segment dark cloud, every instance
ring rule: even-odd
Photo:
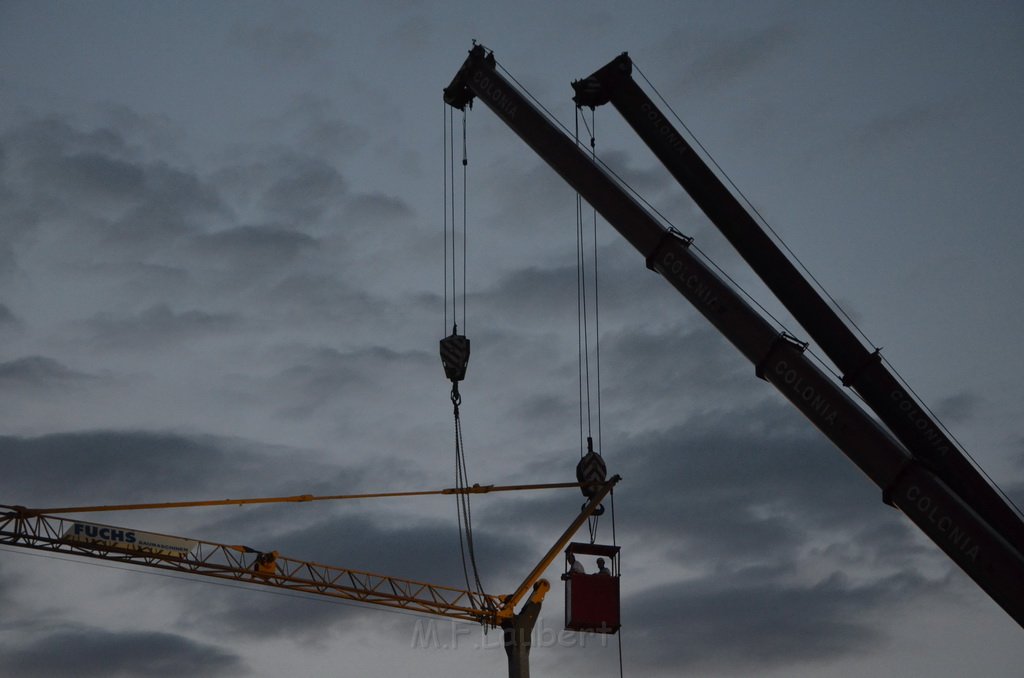
[[[963,392],[941,399],[932,409],[938,418],[949,423],[970,422],[985,405],[985,398],[975,393]]]
[[[153,434],[138,432],[91,432],[47,435],[35,438],[0,437],[2,455],[9,470],[2,485],[5,502],[32,505],[41,500],[58,501],[64,506],[70,501],[89,498],[102,504],[118,497],[141,497],[140,491],[150,480],[159,478],[162,492],[202,487],[208,484],[209,470],[224,465],[224,452],[215,445],[171,434]]]
[[[256,486],[267,492],[294,489],[282,486],[293,476],[291,463],[303,455],[296,451],[276,451],[264,445],[223,438],[137,431],[97,431],[54,434],[29,438],[10,436],[0,437],[0,455],[4,460],[6,471],[0,479],[0,493],[4,503],[38,506],[42,503],[65,506],[76,503],[119,503],[123,501],[175,501],[187,498],[204,498],[230,491],[237,496],[250,496]],[[317,468],[316,464],[306,459],[307,469]]]
[[[330,99],[314,94],[306,93],[295,97],[280,116],[274,117],[265,123],[265,135],[285,135],[293,145],[311,155],[326,157],[348,156],[367,143],[369,136],[366,131],[349,121],[345,111]]]
[[[824,439],[781,403],[767,401],[758,407],[710,412],[657,432],[635,435],[613,430],[606,421],[606,458],[610,472],[623,475],[618,506],[634,538],[680,562],[729,570],[756,558],[780,567],[792,567],[821,533],[855,535],[866,540],[856,557],[873,557],[894,538],[913,554],[917,552],[897,513],[881,505],[880,494]],[[505,504],[495,504],[484,513],[486,520],[511,525],[513,520],[536,526],[566,505],[565,497],[533,497],[513,510]],[[567,449],[564,461],[532,466],[523,474],[561,480],[573,476],[574,452]],[[632,522],[629,516],[644,516],[643,521]]]
[[[79,384],[92,378],[91,375],[73,370],[56,360],[42,356],[29,356],[0,364],[0,390],[63,388]]]
[[[633,528],[663,539],[679,557],[723,564],[752,556],[787,565],[802,557],[801,549],[818,534],[853,534],[870,537],[871,530],[886,526],[900,517],[881,503],[880,492],[849,463],[840,452],[783,403],[773,399],[751,408],[707,414],[657,433],[631,437],[620,442],[621,449],[631,451],[617,466],[635,489],[623,502],[625,512],[660,517],[637,525]]]
[[[649,670],[673,666],[675,670],[755,672],[790,665],[809,664],[866,651],[885,641],[870,618],[872,609],[889,601],[924,594],[933,587],[912,573],[886,577],[867,584],[858,584],[839,574],[808,584],[763,580],[754,572],[743,572],[734,577],[722,577],[657,587],[625,601],[624,616],[643,621],[630,629],[631,658]]]
[[[336,276],[324,273],[296,272],[290,273],[266,292],[266,300],[279,305],[292,317],[299,318],[329,320],[365,318],[379,312],[384,304],[384,300],[375,297],[365,290],[341,280]]]
[[[280,542],[282,553],[321,553],[325,562],[336,563],[347,567],[449,586],[464,587],[456,522],[441,522],[411,519],[405,524],[390,524],[360,516],[352,516],[320,523],[283,536]],[[530,561],[531,555],[523,540],[519,537],[489,530],[477,525],[474,534],[477,562],[484,579],[493,583],[519,575],[520,579],[526,574],[521,565]],[[452,499],[452,513],[456,509]]]
[[[545,268],[533,267],[520,269],[505,275],[495,283],[490,290],[472,295],[468,302],[487,315],[486,323],[495,323],[522,328],[532,327],[539,323],[565,319],[566,309],[576,307],[576,283],[577,275],[575,267],[562,266]]]
[[[145,191],[136,196],[135,205],[121,216],[113,220],[105,230],[104,245],[121,251],[132,246],[158,247],[167,241],[205,229],[211,216],[220,215],[224,208],[219,195],[213,187],[209,186],[198,176],[157,161],[146,166]]]
[[[109,262],[98,261],[81,263],[74,268],[74,272],[82,276],[82,280],[87,280],[103,286],[112,285],[118,292],[117,298],[153,300],[173,298],[186,292],[196,283],[196,277],[185,268],[178,265],[136,261],[129,260]]]
[[[288,638],[304,644],[322,644],[335,634],[354,631],[363,626],[367,615],[380,614],[352,602],[334,598],[295,594],[254,586],[229,590],[199,585],[186,590],[184,594],[195,601],[179,620],[184,626],[236,639],[240,637],[260,639]]]
[[[648,273],[634,252],[618,248],[603,252],[600,287],[603,309],[599,347],[595,341],[593,306],[590,310],[590,378],[596,391],[599,352],[601,386],[605,410],[614,420],[618,416],[675,423],[711,409],[736,410],[773,394],[771,387],[754,377],[752,366],[659,276]],[[486,327],[489,333],[474,332],[474,359],[481,365],[509,360],[527,365],[556,378],[532,383],[530,396],[516,403],[513,413],[526,417],[539,413],[543,420],[523,418],[536,428],[545,420],[555,429],[574,419],[578,403],[575,387],[580,370],[575,313],[565,311],[576,306],[576,269],[570,266],[521,269],[500,278],[490,290],[470,297],[471,308],[478,309],[476,327]]]
[[[332,400],[339,397],[349,390],[363,388],[368,385],[363,366],[356,355],[345,355],[333,349],[326,348],[306,357],[305,361],[290,366],[278,373],[274,379],[275,385],[274,390],[282,395],[282,401],[290,405],[281,413],[289,417],[307,417]]]
[[[348,188],[340,172],[329,162],[313,154],[256,149],[247,151],[246,160],[225,166],[213,175],[213,182],[221,188],[236,211],[243,213],[256,208],[281,227],[291,229],[303,229],[312,227],[330,210],[339,205]]]
[[[5,650],[0,657],[0,669],[9,675],[27,676],[97,676],[126,678],[136,676],[176,676],[189,675],[222,676],[245,675],[247,668],[242,657],[210,644],[196,641],[183,636],[161,632],[139,631],[114,632],[91,627],[71,627],[57,630]]]
[[[21,583],[21,577],[14,573],[8,565],[0,561],[0,604],[5,609],[10,610],[14,608],[11,598],[11,594],[18,589]],[[0,621],[0,630],[6,630],[12,628],[7,626],[13,621],[16,625],[17,621],[10,618]]]
[[[323,347],[304,350],[290,360],[291,364],[272,378],[271,387],[285,406],[280,413],[288,417],[308,417],[326,405],[344,399],[356,402],[373,402],[374,396],[382,395],[380,383],[374,378],[386,367],[393,368],[397,363],[416,368],[436,359],[422,351],[399,352],[379,346],[343,351]]]
[[[502,170],[493,174],[487,173],[480,177],[478,172],[474,181],[481,186],[482,198],[487,209],[481,215],[491,227],[516,234],[517,238],[531,241],[543,251],[545,243],[552,242],[552,221],[559,215],[565,215],[565,220],[554,223],[567,225],[568,230],[564,231],[571,241],[573,230],[572,211],[575,204],[575,195],[572,189],[542,160],[523,155],[526,148],[520,145],[512,149],[511,158],[503,157],[488,159]]]
[[[881,151],[891,153],[894,145],[899,145],[923,138],[929,127],[949,128],[955,126],[958,115],[963,109],[963,102],[951,97],[943,101],[937,101],[927,105],[906,105],[878,114],[851,131],[847,141],[849,147],[866,154],[875,154]]]
[[[298,256],[316,246],[317,241],[312,237],[302,233],[269,225],[241,226],[198,236],[193,241],[194,255],[214,265],[231,266],[240,271],[252,271],[269,267],[280,268]]]
[[[122,252],[141,245],[166,244],[167,240],[201,228],[206,218],[223,213],[223,205],[219,195],[196,174],[157,157],[146,157],[144,149],[128,140],[119,129],[105,127],[83,130],[58,117],[32,121],[10,130],[1,139],[7,159],[4,177],[13,197],[7,204],[9,227],[18,235],[32,228],[67,229],[74,244],[92,241],[92,247]]]
[[[277,174],[262,193],[261,204],[271,214],[276,215],[290,225],[296,227],[306,226],[320,217],[345,191],[345,185],[338,170],[321,159],[290,154],[274,164]]]
[[[652,198],[665,189],[678,190],[670,175],[660,166],[650,161],[646,156],[641,156],[643,164],[638,166],[636,156],[622,151],[613,150],[601,154],[600,160],[602,165],[634,191],[648,199]]]
[[[186,213],[200,213],[217,212],[221,206],[220,199],[215,190],[205,184],[201,178],[194,173],[180,169],[164,162],[157,161],[145,164],[147,199],[158,207],[179,209]]]
[[[15,160],[30,165],[43,159],[50,161],[82,153],[92,153],[126,159],[132,154],[132,150],[124,138],[111,128],[96,128],[90,131],[81,131],[66,120],[56,116],[35,119],[14,128],[4,134],[2,140],[7,151],[5,155],[9,160],[8,168],[15,168]]]
[[[104,115],[108,128],[119,130],[122,135],[134,145],[160,155],[176,155],[184,144],[186,135],[167,116],[153,113],[143,114],[127,106],[118,104],[109,104],[104,107]]]
[[[666,345],[678,345],[678,340],[672,339],[671,332],[680,331],[680,323],[698,316],[689,303],[660,276],[647,269],[642,256],[618,234],[610,234],[610,241],[599,245],[596,267],[588,247],[586,253],[587,297],[591,325],[595,320],[594,294],[599,294],[602,332],[614,334],[613,342],[629,332],[665,332]],[[545,264],[534,263],[505,272],[483,291],[469,294],[471,307],[486,315],[487,322],[504,330],[520,328],[535,332],[539,328],[575,336],[577,309],[577,266],[573,258],[572,231],[557,234],[547,233],[544,240],[560,247],[557,255],[539,257]],[[699,318],[697,327],[706,328],[706,321]],[[601,238],[609,237],[609,231],[603,229]],[[596,286],[593,278],[595,267],[598,271]],[[688,325],[681,330],[689,334]]]
[[[724,85],[755,72],[769,62],[785,53],[799,37],[799,32],[792,26],[777,24],[744,33],[727,35],[712,32],[703,34],[696,39],[699,51],[686,67],[681,69],[680,87],[685,92],[698,89],[706,96],[708,91],[720,89]],[[693,39],[673,45],[674,52],[680,44],[693,44]]]
[[[126,205],[150,205],[154,208],[173,209],[187,215],[219,210],[220,200],[195,174],[160,160],[143,159],[142,149],[129,142],[118,129],[100,128],[84,131],[63,120],[47,119],[33,121],[6,133],[2,141],[11,151],[10,170],[18,170],[20,178],[29,181],[37,197],[73,198],[77,207],[103,205],[110,207],[122,207]]]
[[[715,330],[703,323],[696,324],[666,320],[661,323],[637,326],[610,332],[601,345],[607,387],[613,392],[634,393],[638,405],[651,406],[666,399],[681,401],[699,400],[704,404],[703,409],[730,409],[767,395],[772,389],[755,378],[753,368]]]
[[[0,244],[0,280],[7,279],[18,270],[13,247],[9,244]]]
[[[39,169],[56,188],[65,188],[74,194],[83,194],[90,197],[106,198],[122,200],[129,199],[139,195],[145,186],[145,172],[137,164],[93,152],[85,152],[63,156],[59,162],[49,166],[44,165]]]
[[[566,421],[570,421],[578,411],[579,405],[579,400],[565,393],[563,389],[555,389],[549,385],[537,385],[535,393],[528,399],[517,402],[509,414],[512,419],[519,421],[528,422],[534,435],[539,435],[545,431],[554,431],[563,429]]]
[[[413,209],[404,201],[397,197],[380,193],[368,193],[352,196],[348,203],[348,213],[350,217],[357,220],[376,221],[390,221],[407,218],[413,215]]]
[[[0,436],[0,455],[7,471],[0,479],[0,504],[44,507],[284,496],[307,494],[322,496],[415,487],[423,474],[416,463],[396,460],[391,453],[380,453],[355,465],[336,460],[328,464],[305,451],[236,438],[143,431],[91,431],[30,437]],[[187,536],[232,543],[246,543],[264,550],[277,548],[275,540],[305,529],[301,526],[321,522],[331,503],[316,502],[249,506],[242,511],[227,507],[192,513],[177,511],[160,513],[184,521],[170,530],[176,534],[189,525],[199,532]],[[326,553],[310,539],[297,541],[298,550],[286,555],[315,560]]]
[[[231,31],[230,40],[234,45],[243,48],[250,56],[254,56],[261,62],[275,67],[293,66],[310,62],[323,55],[333,42],[329,35],[296,24],[292,12],[278,14],[274,19],[239,24]]]
[[[164,346],[219,335],[240,325],[241,321],[239,315],[227,313],[211,313],[199,310],[175,311],[164,304],[158,304],[132,315],[115,315],[108,313],[101,313],[81,323],[90,335],[90,339],[95,345],[120,349],[147,349],[157,346]]]

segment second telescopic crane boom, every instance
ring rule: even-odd
[[[625,52],[594,73],[572,84],[577,105],[593,108],[610,102],[720,231],[841,371],[843,384],[853,388],[916,458],[932,470],[1012,545],[1024,549],[1024,520],[976,469],[926,409],[922,408],[886,365],[877,350],[869,350],[787,256],[633,78],[633,62]]]

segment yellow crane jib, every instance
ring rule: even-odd
[[[232,545],[132,529],[57,516],[24,506],[0,505],[0,544],[66,554],[269,586],[496,626],[515,617],[515,608],[529,594],[528,603],[538,606],[551,586],[541,575],[620,478],[616,475],[600,488],[565,532],[513,594],[500,596],[283,557],[275,550],[262,550],[236,544]],[[419,492],[403,492],[356,495],[272,497],[258,499],[78,507],[65,507],[67,512],[128,510],[251,503],[433,494],[475,493],[579,487],[578,483],[498,486],[490,485]]]

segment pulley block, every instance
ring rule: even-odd
[[[591,498],[597,490],[597,485],[602,485],[606,482],[607,472],[605,463],[601,455],[591,449],[580,460],[576,468],[577,481],[581,484],[581,491],[585,497]]]
[[[457,334],[453,332],[453,334],[440,340],[440,356],[446,377],[454,383],[464,379],[470,354],[470,341],[466,336]]]

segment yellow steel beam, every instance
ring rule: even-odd
[[[449,488],[438,490],[390,492],[318,496],[308,494],[280,497],[271,497],[151,503],[87,506],[32,508],[20,506],[6,506],[25,516],[50,514],[121,511],[219,506],[279,503],[297,503],[319,501],[439,495],[472,494],[532,490],[574,488],[580,487],[580,483],[561,483],[508,485],[501,486],[476,484],[465,488]]]
[[[596,491],[580,513],[526,578],[514,593],[504,598],[502,606],[497,612],[497,616],[502,619],[511,618],[514,614],[514,608],[539,579],[543,573],[582,525],[597,509],[604,498],[609,494],[621,477],[616,474],[605,483]],[[542,596],[550,586],[542,586],[543,590],[540,595]]]

